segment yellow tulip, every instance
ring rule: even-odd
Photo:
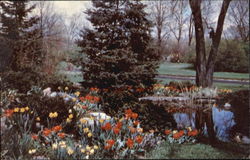
[[[96,145],[94,145],[94,149],[98,150],[96,149],[100,148]]]
[[[68,117],[66,120],[67,123],[70,123],[71,121],[70,117],[69,119]]]
[[[20,112],[24,113],[22,112],[25,112],[25,108],[21,108],[20,111]]]
[[[54,150],[58,148],[58,147],[57,143],[53,143],[55,144],[52,144],[52,149]]]
[[[49,114],[50,119],[51,118],[55,117],[54,116],[54,115],[51,111]]]
[[[94,149],[91,149],[90,151],[90,155],[94,154],[95,150],[94,152]]]
[[[73,151],[69,146],[67,149],[67,153],[70,155],[72,155],[74,153],[74,149]]]
[[[19,112],[19,108],[14,108],[14,112]]]
[[[69,117],[71,120],[73,118],[73,114],[70,114]]]
[[[87,136],[90,138],[91,136],[92,138],[92,133],[90,131]]]
[[[89,132],[89,128],[85,128],[83,129],[84,133],[88,133]]]
[[[27,107],[26,105],[25,110],[28,111],[29,109],[28,105]]]
[[[87,122],[87,120],[82,118],[81,117],[80,121],[82,124],[86,124]]]
[[[40,117],[38,117],[37,116],[36,121],[40,121]]]
[[[83,153],[85,153],[86,150],[84,149],[79,150]]]
[[[87,152],[88,151],[92,150],[91,149],[91,146],[90,148],[88,144],[86,147]]]
[[[55,111],[53,115],[55,119],[57,116],[58,118],[58,113],[56,112]]]
[[[100,119],[99,122],[102,123],[104,122],[104,119]]]
[[[65,90],[68,90],[70,88],[66,87],[65,86]]]
[[[80,92],[78,91],[74,93],[77,97],[80,95]]]

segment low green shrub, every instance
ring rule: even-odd
[[[43,88],[51,87],[53,91],[54,89],[55,91],[58,87],[59,86],[72,86],[72,83],[68,81],[66,81],[66,79],[60,76],[49,75],[44,73],[41,73],[29,68],[27,68],[17,72],[12,71],[8,71],[1,74],[2,88],[2,90],[13,89],[19,90],[17,91],[20,93],[27,93],[32,87],[33,86],[37,86]]]
[[[222,41],[219,48],[218,55],[216,59],[215,66],[215,71],[222,72],[240,72],[245,73],[249,72],[248,67],[249,69],[249,64],[248,59],[249,55],[249,49],[247,49],[245,44],[241,42],[235,41]]]

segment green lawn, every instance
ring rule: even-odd
[[[217,89],[230,89],[234,91],[246,89],[249,89],[249,85],[234,84],[224,83],[214,83],[214,86],[217,87],[219,88]],[[185,80],[179,80],[165,79],[157,78],[158,82],[159,83],[164,85],[167,84],[172,81],[182,82]],[[192,83],[195,83],[193,80]]]
[[[161,74],[177,75],[188,76],[195,76],[196,73],[195,70],[191,69],[193,66],[192,64],[182,63],[177,63],[163,62],[159,67],[158,72]],[[249,78],[249,74],[247,73],[243,73],[225,72],[215,72],[214,75],[214,77],[219,78],[239,79],[244,79],[248,80]]]
[[[198,144],[172,144],[165,142],[162,143],[162,144],[147,154],[146,157],[148,159],[238,159],[245,158],[245,156],[239,153],[234,153],[227,151],[215,148],[211,146],[210,145],[197,143]]]
[[[164,63],[162,64],[161,64],[159,69],[159,73],[164,74],[178,75],[195,76],[195,71],[187,68],[191,68],[192,66],[191,64],[181,63]],[[247,89],[250,87],[247,85],[234,84],[222,83],[214,83],[214,86],[218,87],[220,89],[226,89],[224,88],[235,90]],[[249,79],[249,74],[243,73],[239,73],[221,72],[216,72],[215,75],[220,75],[221,77],[224,76],[224,78],[235,78],[237,74],[238,75],[240,75],[236,78],[243,79]],[[75,75],[71,74],[64,74],[63,72],[59,71],[58,73],[66,76],[66,78],[72,82],[79,82],[83,81],[83,79],[82,75],[76,74]],[[183,80],[178,80],[162,79],[158,79],[159,81],[159,83],[165,84],[170,82],[171,81],[179,81],[181,82]],[[66,64],[65,62],[61,62],[58,68],[61,70],[62,70],[65,68]]]

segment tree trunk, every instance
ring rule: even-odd
[[[196,84],[199,86],[205,86],[206,84],[206,58],[205,43],[203,26],[202,21],[201,9],[200,8],[201,4],[201,0],[190,0],[190,5],[194,19],[195,30],[196,44]]]
[[[213,84],[213,76],[215,60],[217,55],[219,45],[223,28],[223,26],[226,14],[231,0],[224,0],[222,6],[218,20],[217,25],[216,33],[211,37],[212,39],[212,44],[209,55],[208,60],[206,56],[205,45],[204,33],[202,20],[201,9],[201,0],[189,0],[194,22],[195,29],[196,45],[196,83],[198,86],[207,87],[211,87]]]

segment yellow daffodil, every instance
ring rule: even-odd
[[[119,122],[122,122],[124,120],[123,116],[120,120],[119,118]]]
[[[61,141],[60,140],[59,145],[65,145],[67,143],[65,141]]]
[[[21,113],[25,112],[25,108],[21,108],[20,111]]]
[[[94,145],[94,149],[98,150],[96,149],[100,148],[96,145]]]
[[[71,121],[70,117],[69,119],[68,117],[66,120],[67,123],[70,123]]]
[[[104,119],[100,119],[99,122],[102,123],[104,122]]]
[[[85,153],[87,151],[84,149],[79,150],[83,153]]]
[[[72,98],[72,101],[75,102],[76,102],[77,99],[76,98]]]
[[[58,117],[58,113],[56,112],[54,112],[54,118]]]
[[[86,124],[87,122],[87,120],[82,118],[81,117],[80,121],[82,124]]]
[[[37,116],[36,121],[40,121],[40,117],[38,117]]]
[[[69,146],[67,149],[67,153],[70,155],[72,155],[74,153],[74,149],[73,151]]]
[[[95,149],[91,149],[90,151],[90,155],[93,155],[95,151],[93,150]]]
[[[65,90],[68,90],[70,88],[66,87],[65,86]]]
[[[51,118],[55,117],[54,116],[54,115],[51,111],[49,114],[50,119]]]
[[[88,133],[89,132],[89,128],[85,128],[83,129],[84,133]]]
[[[27,152],[30,154],[32,154],[36,152],[36,149],[32,149]]]
[[[57,143],[53,143],[55,144],[52,144],[52,149],[54,150],[58,148],[58,144]]]
[[[27,107],[26,105],[25,110],[28,111],[29,109],[28,105]]]
[[[71,120],[73,118],[73,114],[70,114],[69,117]]]
[[[92,150],[91,149],[91,148],[88,144],[86,147],[87,152],[88,151]]]
[[[19,112],[19,108],[14,108],[14,112]]]
[[[92,133],[90,131],[87,136],[90,137],[92,137]]]
[[[80,95],[80,92],[78,91],[74,93],[77,97]]]

